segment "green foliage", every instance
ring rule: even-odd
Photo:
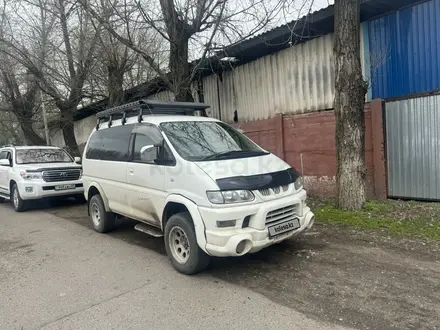
[[[318,221],[324,223],[351,226],[359,229],[380,230],[384,230],[394,235],[434,240],[440,241],[440,204],[436,203],[403,202],[399,201],[389,201],[385,202],[370,201],[366,202],[363,210],[358,212],[347,211],[343,211],[336,208],[330,203],[323,203],[314,210]]]

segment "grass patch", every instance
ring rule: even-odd
[[[312,199],[311,206],[319,222],[330,224],[343,225],[350,226],[359,229],[380,230],[384,230],[394,235],[424,239],[440,241],[440,208],[438,203],[427,203],[395,201],[377,202],[379,201],[370,201],[366,202],[363,210],[358,212],[344,211],[335,208],[331,201],[315,200]]]

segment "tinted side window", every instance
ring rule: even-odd
[[[90,139],[86,153],[86,158],[89,159],[116,161],[129,161],[129,148],[130,138],[134,125],[126,125],[124,126],[114,126],[116,127],[102,129],[95,132]]]
[[[1,151],[0,154],[0,159],[6,159],[6,151]]]

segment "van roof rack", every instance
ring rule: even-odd
[[[210,106],[204,103],[184,102],[165,102],[142,99],[138,101],[133,102],[101,111],[96,115],[98,119],[96,129],[98,129],[101,122],[107,121],[110,128],[113,120],[122,118],[122,124],[125,125],[127,116],[128,117],[138,116],[138,122],[142,121],[144,115],[169,114],[190,115],[197,111],[201,111],[206,116],[205,110]]]

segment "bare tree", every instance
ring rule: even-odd
[[[79,151],[74,132],[74,114],[79,104],[83,98],[90,97],[86,92],[86,81],[96,58],[95,53],[101,29],[93,26],[90,16],[75,2],[69,2],[69,0],[29,0],[25,5],[27,10],[38,10],[40,14],[35,20],[29,22],[28,15],[21,17],[17,15],[15,24],[21,24],[25,27],[24,32],[18,37],[14,34],[2,38],[3,52],[13,57],[23,65],[32,74],[36,77],[39,87],[52,98],[60,113],[60,126],[63,131],[63,135],[66,146],[72,154],[78,155]],[[51,21],[51,29],[45,29],[45,24]],[[44,49],[46,51],[41,54],[40,49]],[[40,37],[35,40],[35,34]],[[36,20],[41,24],[35,24]]]
[[[105,30],[100,33],[97,55],[98,60],[96,65],[92,74],[92,78],[97,82],[97,86],[101,87],[104,94],[108,95],[108,99],[107,106],[114,106],[120,104],[124,98],[124,90],[139,85],[152,77],[151,70],[148,65],[139,54],[120,42],[109,31]],[[150,48],[151,53],[158,51],[158,45],[152,37],[150,31],[138,26],[135,22],[131,22],[129,29],[124,20],[118,19],[118,16],[109,0],[103,0],[101,4],[106,17],[116,17],[109,22],[113,29],[122,35],[129,35],[138,44],[142,44],[145,49]]]
[[[1,100],[0,111],[9,112],[2,120],[2,126],[13,135],[15,140],[19,140],[18,136],[11,124],[11,119],[18,122],[18,127],[21,128],[26,144],[40,145],[45,144],[45,140],[35,131],[34,127],[35,119],[39,112],[39,100],[38,96],[39,90],[38,86],[33,76],[28,73],[25,67],[9,55],[0,52],[0,90]],[[6,2],[3,2],[0,25],[0,37],[4,36],[4,30],[10,28],[6,7]],[[4,119],[9,118],[9,121]]]
[[[366,198],[365,136],[364,100],[367,89],[367,84],[363,79],[360,58],[360,0],[335,0],[335,35],[334,44],[335,66],[335,99],[334,103],[336,119],[337,178],[337,203],[340,208],[350,210],[357,210],[361,209]]]
[[[174,94],[177,101],[192,101],[191,84],[196,77],[207,56],[212,55],[212,51],[221,49],[221,41],[229,43],[240,41],[264,29],[277,15],[281,9],[284,1],[247,0],[239,2],[229,2],[225,0],[147,0],[143,1],[135,0],[115,0],[111,3],[113,10],[113,15],[108,15],[106,9],[108,4],[103,0],[79,0],[98,22],[115,38],[121,43],[141,55]],[[142,25],[146,30],[154,29],[157,37],[167,42],[168,68],[164,67],[158,60],[157,54],[132,38],[131,28],[132,24]],[[122,20],[127,28],[124,35],[111,26],[114,19]],[[191,52],[198,54],[198,62],[191,61]]]
[[[28,75],[24,74],[24,78],[19,76],[23,76],[22,68],[17,68],[18,64],[14,64],[12,59],[3,56],[1,59],[0,70],[0,91],[3,101],[0,107],[0,111],[11,112],[15,117],[24,135],[25,142],[30,145],[45,145],[46,141],[35,131],[34,126],[36,118],[40,111],[39,94],[39,89],[34,79]]]
[[[12,112],[2,111],[0,114],[0,145],[11,144],[21,144],[23,141],[23,135],[17,123],[17,119]]]

